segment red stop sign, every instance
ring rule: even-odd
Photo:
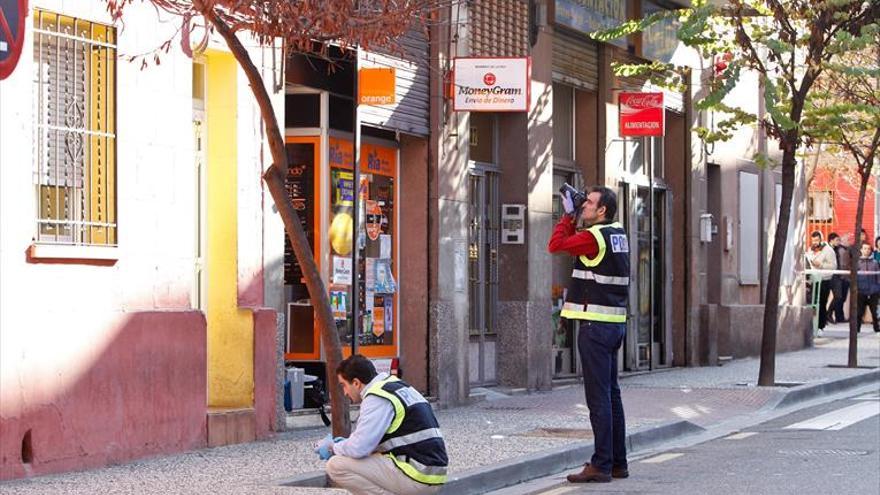
[[[28,0],[0,0],[0,80],[4,79],[10,75],[15,68],[20,57],[23,46],[25,31],[25,19],[28,13]]]

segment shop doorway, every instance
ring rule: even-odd
[[[500,238],[499,172],[478,167],[471,169],[469,177],[468,244],[469,271],[469,327],[470,331],[469,352],[469,373],[471,385],[485,385],[497,383],[496,371],[498,282],[498,250]]]
[[[579,326],[578,320],[561,318],[561,313],[567,289],[570,285],[573,262],[572,256],[564,254],[552,256],[552,330],[552,369],[554,378],[566,378],[579,375],[581,371],[581,365],[577,345]],[[559,191],[563,184],[567,183],[580,190],[584,189],[583,179],[580,174],[572,170],[568,170],[560,168],[553,174],[553,192]],[[553,221],[554,225],[558,222],[564,213],[562,203],[559,194],[553,194]]]
[[[670,302],[669,266],[671,262],[667,245],[669,229],[668,210],[668,194],[665,188],[651,187],[646,185],[623,183],[619,196],[621,217],[630,240],[631,283],[627,335],[624,347],[624,368],[633,371],[643,371],[670,366],[669,339],[671,314],[669,314]]]
[[[626,227],[630,248],[630,292],[627,331],[623,352],[623,368],[634,371],[650,370],[670,366],[672,361],[671,342],[672,312],[671,257],[671,198],[666,181],[664,138],[638,138],[623,140],[625,168],[618,196],[618,220]]]

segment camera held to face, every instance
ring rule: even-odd
[[[586,200],[586,193],[575,188],[567,183],[565,183],[560,187],[559,192],[564,196],[567,191],[572,201],[575,211],[578,211]]]

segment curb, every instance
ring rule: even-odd
[[[453,474],[440,492],[442,494],[456,494],[467,495],[480,494],[514,485],[534,479],[547,476],[572,468],[582,466],[593,454],[593,442],[583,443],[550,449],[537,453],[519,457],[497,464],[470,469],[459,474]],[[674,421],[639,429],[627,436],[628,451],[639,450],[680,437],[705,431],[700,427],[687,421]]]
[[[819,397],[836,393],[848,389],[857,387],[871,382],[880,380],[880,370],[875,370],[865,373],[837,380],[817,384],[801,386],[793,389],[787,393],[774,407],[774,409],[779,409],[791,406],[800,402]]]
[[[593,443],[582,442],[514,458],[498,464],[483,466],[452,474],[440,493],[445,494],[468,495],[484,493],[557,473],[570,468],[581,466],[593,453]],[[703,428],[687,421],[674,421],[640,428],[627,436],[627,451],[643,450],[664,442],[681,437],[706,431]],[[286,486],[324,488],[328,486],[327,479],[324,471],[314,471],[276,481],[277,485]]]

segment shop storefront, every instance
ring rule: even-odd
[[[360,105],[356,116],[360,124],[358,172],[359,180],[356,184],[355,157],[354,65],[352,59],[337,50],[330,54],[334,68],[328,71],[329,61],[295,55],[288,60],[285,102],[285,138],[289,162],[287,189],[300,218],[328,292],[344,356],[351,355],[353,335],[357,335],[356,351],[372,358],[380,370],[388,370],[401,354],[400,247],[401,196],[400,175],[405,168],[424,168],[426,163],[402,163],[403,148],[427,135],[427,68],[392,57],[370,53],[360,53],[358,67],[390,67],[396,70],[396,102],[379,106]],[[286,317],[284,356],[287,367],[296,367],[325,381],[324,355],[311,301],[299,264],[285,235],[283,274],[283,298]],[[426,44],[414,36],[409,45],[426,50]],[[313,406],[306,397],[305,407]]]

